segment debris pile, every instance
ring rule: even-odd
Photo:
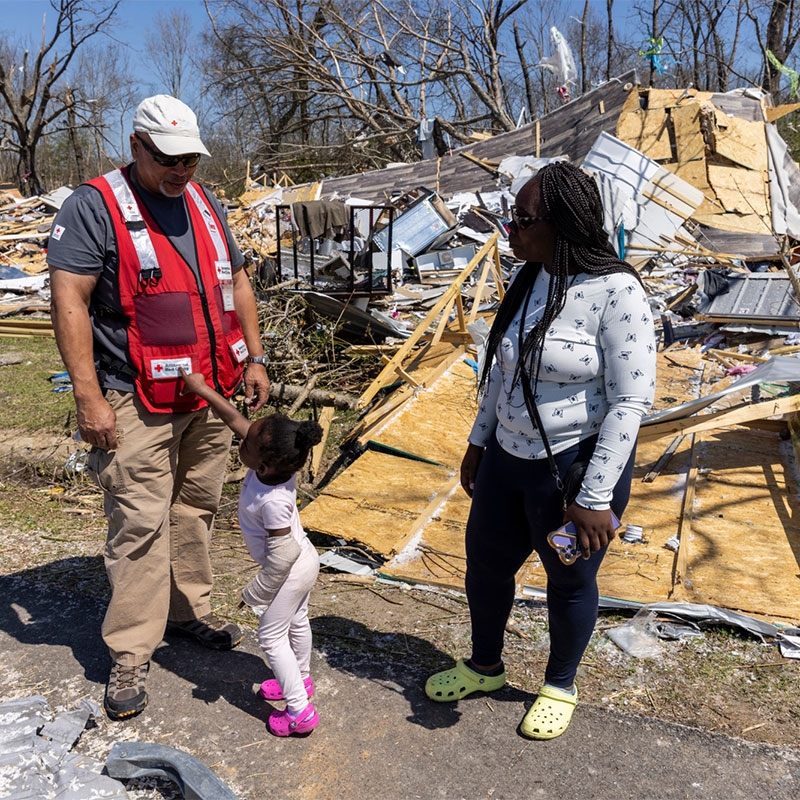
[[[510,209],[518,188],[547,161],[567,158],[595,175],[603,197],[607,231],[618,253],[637,268],[648,290],[660,339],[658,391],[655,409],[642,429],[637,466],[642,476],[625,523],[644,527],[642,540],[623,542],[604,567],[605,592],[637,602],[678,601],[713,604],[755,614],[800,618],[795,586],[800,541],[788,522],[797,513],[792,462],[796,457],[800,337],[800,172],[773,122],[794,107],[772,108],[769,97],[751,88],[721,94],[640,88],[633,71],[563,105],[544,118],[424,161],[297,186],[252,184],[228,211],[228,220],[246,255],[260,301],[260,318],[276,399],[294,413],[303,405],[360,412],[345,443],[358,457],[344,473],[317,481],[318,497],[304,509],[304,525],[318,533],[359,544],[390,577],[459,587],[463,581],[463,527],[468,505],[458,492],[458,465],[475,406],[475,374],[492,314],[516,265],[507,243]],[[42,244],[47,218],[36,219],[40,204],[14,201],[3,219],[3,242]],[[532,561],[521,573],[521,593],[541,584],[541,566]],[[765,552],[745,561],[731,542],[760,540]]]

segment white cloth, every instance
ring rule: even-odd
[[[633,449],[641,419],[654,399],[656,347],[652,317],[646,295],[635,277],[622,272],[599,277],[580,272],[571,281],[565,306],[546,335],[535,401],[553,454],[560,452],[597,433],[598,442],[576,501],[582,506],[598,510],[608,509],[613,489]],[[521,387],[513,383],[519,348],[521,307],[498,348],[469,442],[484,447],[493,433],[504,450],[526,460],[547,458],[544,444],[529,416]],[[542,268],[532,290],[523,331],[527,333],[541,316],[546,302],[549,274]]]

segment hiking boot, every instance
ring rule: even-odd
[[[117,663],[113,664],[106,687],[104,702],[104,708],[109,718],[113,720],[121,720],[130,718],[142,712],[148,703],[148,695],[145,690],[146,680],[150,665],[149,661],[137,666],[127,666]]]
[[[192,637],[208,648],[220,650],[228,650],[233,648],[242,641],[243,635],[240,629],[233,623],[222,620],[212,613],[210,613],[198,619],[180,622],[174,621],[168,621],[166,628],[166,633]]]

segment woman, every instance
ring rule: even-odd
[[[603,228],[603,208],[594,179],[565,161],[546,165],[520,190],[513,208],[508,241],[516,256],[526,262],[515,275],[492,325],[480,387],[484,393],[461,466],[461,484],[473,501],[466,531],[466,589],[470,608],[473,646],[471,658],[427,679],[426,694],[435,701],[454,701],[475,691],[492,691],[504,686],[503,633],[515,597],[515,574],[535,549],[546,571],[550,650],[542,688],[520,726],[521,734],[534,739],[552,739],[567,730],[578,696],[574,676],[594,628],[598,606],[597,572],[615,529],[612,512],[621,518],[629,497],[635,447],[641,417],[652,404],[655,381],[655,343],[651,312],[637,272],[617,258]],[[568,521],[574,524],[582,558],[567,565],[547,542],[547,534]],[[570,478],[578,493],[569,491]]]

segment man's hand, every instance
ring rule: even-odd
[[[251,363],[247,367],[244,378],[244,403],[247,408],[252,411],[257,411],[269,400],[270,382],[264,365]]]
[[[78,427],[82,440],[87,444],[106,450],[115,450],[118,444],[116,429],[116,414],[108,402],[101,396],[96,400],[89,402],[76,400],[76,412]]]

